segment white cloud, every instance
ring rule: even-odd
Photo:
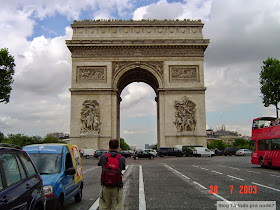
[[[165,0],[161,0],[156,3],[150,4],[151,5],[141,7],[136,10],[135,10],[134,14],[133,19],[137,20],[144,19],[200,19],[207,20],[210,13],[211,4],[211,0],[189,0],[184,3],[179,2],[175,2],[169,3]]]

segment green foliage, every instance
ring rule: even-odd
[[[11,84],[13,83],[14,67],[16,66],[14,62],[14,58],[13,56],[9,54],[8,49],[4,48],[1,48],[0,51],[0,103],[5,102],[3,103],[8,103],[10,98],[10,93],[12,89]]]
[[[127,144],[123,138],[120,138],[120,146],[121,150],[130,150],[131,149],[128,144]]]
[[[1,131],[0,133],[0,144],[5,138],[5,137],[3,133]]]
[[[210,142],[207,147],[210,149],[214,149],[223,150],[228,146],[225,144],[224,144],[222,140],[214,140]]]
[[[61,139],[57,138],[54,137],[50,135],[46,135],[45,138],[44,138],[42,143],[64,143]]]
[[[233,142],[233,147],[241,148],[250,149],[251,149],[250,146],[250,142],[244,139],[235,139],[234,144]]]
[[[278,119],[278,113],[279,107],[278,109],[278,104],[280,100],[280,61],[274,58],[269,58],[265,61],[263,61],[264,66],[262,66],[262,70],[260,74],[260,82],[261,86],[260,88],[262,96],[262,101],[265,107],[272,105],[276,106],[276,114]]]
[[[154,150],[157,150],[157,144],[151,148]]]
[[[30,137],[22,134],[8,134],[6,138],[1,142],[3,143],[7,143],[20,146],[26,146],[26,145],[42,143],[42,138],[38,136],[34,136]]]

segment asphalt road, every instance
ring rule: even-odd
[[[127,168],[124,173],[125,186],[124,188],[125,200],[124,204],[126,209],[132,210],[141,209],[154,209],[158,210],[183,209],[217,209],[217,201],[226,201],[229,203],[233,201],[276,201],[277,209],[280,209],[280,169],[264,169],[250,163],[250,157],[228,156],[217,156],[215,157],[158,157],[152,160],[146,159],[135,160],[132,158],[126,158]],[[83,172],[84,180],[83,199],[81,203],[75,203],[73,199],[66,203],[65,209],[74,210],[79,210],[98,209],[98,198],[100,187],[100,180],[101,168],[97,166],[98,159],[94,158],[87,159],[83,158]]]

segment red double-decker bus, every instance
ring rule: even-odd
[[[251,163],[259,165],[262,167],[270,166],[275,167],[280,167],[280,122],[278,118],[272,117],[261,117],[253,120],[252,129],[252,136],[251,141],[254,152],[251,155]]]

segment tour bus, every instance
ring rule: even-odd
[[[262,167],[272,166],[275,167],[280,167],[280,122],[278,118],[272,117],[261,117],[253,120],[252,129],[252,134],[251,143],[254,151],[251,155],[251,163],[259,165]]]

